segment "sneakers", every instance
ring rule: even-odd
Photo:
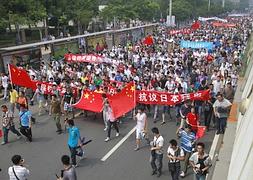
[[[107,127],[103,129],[105,130],[103,131],[107,131]]]
[[[137,147],[133,150],[136,151],[140,150],[139,149],[139,147]]]
[[[180,175],[180,177],[183,177],[181,178],[185,177],[185,173],[182,171]]]
[[[163,125],[167,122],[164,121],[160,124]]]
[[[1,145],[3,145],[8,144],[6,142],[2,142]]]
[[[111,139],[108,137],[103,141],[107,142]]]
[[[17,138],[18,140],[22,138],[21,134],[20,136],[17,136]]]
[[[157,171],[152,171],[151,175],[153,175],[157,174]]]
[[[121,134],[118,133],[116,133],[116,137],[117,137]]]

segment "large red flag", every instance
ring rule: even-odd
[[[126,87],[122,89],[122,91],[112,96],[108,95],[108,100],[113,112],[115,119],[122,116],[123,115],[131,110],[136,106],[135,93],[135,87],[134,83],[129,83]]]
[[[207,126],[197,126],[197,128],[196,139],[200,139],[201,138],[205,135],[206,127]]]
[[[24,87],[30,88],[34,90],[36,89],[36,82],[33,82],[30,78],[30,77],[26,71],[26,70],[19,68],[18,68],[11,64],[9,64],[9,69],[10,79],[12,83],[12,84]]]
[[[96,112],[101,112],[103,108],[103,100],[102,95],[103,94],[90,91],[83,91],[82,95],[79,101],[75,104],[73,104],[73,107],[80,109]]]

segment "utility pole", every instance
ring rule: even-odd
[[[170,26],[172,25],[172,0],[170,0],[169,3],[169,15],[167,21],[167,25]]]
[[[225,6],[225,0],[222,0],[222,8],[226,7]]]
[[[172,13],[172,0],[170,0],[169,7],[169,15],[171,19]]]
[[[208,0],[208,13],[210,11],[211,1],[212,0]]]

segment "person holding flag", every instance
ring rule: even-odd
[[[119,130],[117,122],[117,118],[116,120],[115,117],[114,117],[112,109],[110,105],[108,103],[107,111],[107,115],[108,121],[107,119],[108,124],[107,133],[107,139],[106,137],[105,142],[108,142],[110,139],[111,133],[111,129],[112,125],[113,125],[116,131],[116,136],[117,138],[120,134],[119,135]]]

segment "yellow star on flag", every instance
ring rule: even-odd
[[[84,93],[84,98],[87,99],[89,98],[89,94],[87,92],[85,95]]]
[[[131,91],[134,91],[135,90],[135,86],[131,86]]]

